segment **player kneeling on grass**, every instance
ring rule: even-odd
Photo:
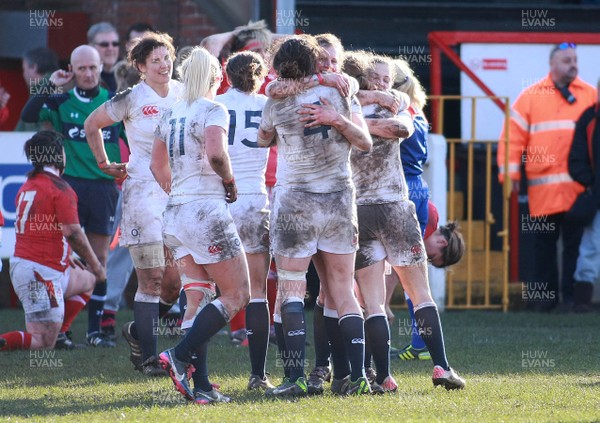
[[[195,48],[183,63],[181,71],[185,97],[164,113],[158,126],[152,152],[151,169],[157,181],[170,196],[164,214],[164,243],[173,253],[184,285],[195,283],[206,284],[213,279],[222,295],[202,308],[183,340],[174,348],[169,349],[160,354],[161,364],[168,370],[177,390],[187,398],[197,403],[226,402],[230,400],[210,384],[206,370],[206,344],[249,300],[249,281],[248,268],[243,247],[227,205],[237,199],[237,190],[227,149],[227,130],[229,126],[229,115],[224,106],[213,101],[221,76],[220,66],[216,58],[202,48]],[[194,368],[194,390],[190,387],[189,374],[192,364]]]
[[[10,261],[10,275],[14,289],[23,305],[27,331],[14,331],[0,335],[0,350],[53,348],[57,344],[64,348],[73,348],[73,344],[65,335],[72,321],[89,299],[96,282],[106,283],[105,271],[93,252],[78,220],[76,194],[60,176],[65,168],[65,157],[61,135],[52,131],[40,131],[25,143],[25,153],[34,168],[17,194],[16,243],[14,255]],[[87,271],[81,262],[70,259],[72,248],[87,264]]]

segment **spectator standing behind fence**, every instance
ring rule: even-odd
[[[100,56],[92,46],[82,45],[73,50],[68,71],[58,70],[49,77],[49,82],[40,93],[30,98],[22,112],[22,119],[26,122],[49,122],[53,128],[64,136],[64,144],[67,161],[64,177],[77,194],[79,219],[91,246],[102,265],[106,267],[110,238],[114,222],[118,193],[114,178],[103,173],[99,167],[87,143],[84,128],[84,122],[88,115],[110,97],[110,93],[99,85],[101,67]],[[107,340],[101,335],[99,326],[106,294],[106,284],[98,284],[88,304],[88,327],[87,340],[90,345],[110,347],[115,347],[114,342]],[[103,141],[111,162],[120,162],[119,137],[122,127],[119,123],[103,128]],[[76,86],[67,92],[64,87],[74,81]]]
[[[565,216],[579,193],[583,191],[582,186],[571,178],[568,171],[568,155],[572,142],[575,123],[583,111],[596,101],[596,89],[578,77],[576,44],[564,42],[552,48],[549,61],[550,71],[547,77],[525,89],[512,106],[509,124],[509,169],[504,169],[505,145],[504,128],[500,138],[497,159],[501,184],[507,172],[513,183],[513,190],[519,191],[520,167],[524,162],[526,171],[530,216],[521,216],[522,222],[526,219],[532,229],[534,237],[533,267],[535,276],[532,285],[537,291],[531,294],[531,298],[545,298],[544,302],[534,302],[533,307],[547,312],[558,305],[558,289],[559,285],[556,244],[561,233],[563,238],[562,269],[562,295],[565,306],[573,302],[573,274],[575,270],[583,227]],[[536,226],[545,230],[535,230]]]
[[[118,62],[120,51],[120,44],[118,32],[114,26],[107,22],[101,22],[95,24],[90,27],[87,33],[88,44],[94,47],[100,55],[102,66],[101,79],[104,87],[110,91],[115,92],[117,88],[116,79],[113,70],[113,66]]]
[[[574,289],[574,312],[587,312],[591,310],[591,302],[593,294],[593,286],[600,278],[600,209],[600,174],[597,170],[600,166],[600,127],[597,122],[600,115],[600,97],[597,103],[586,109],[577,122],[573,142],[569,156],[569,171],[574,180],[580,183],[587,189],[591,191],[596,210],[592,223],[585,227],[579,250],[579,256],[574,277],[575,282]],[[597,85],[600,87],[600,80]]]
[[[45,47],[40,47],[28,51],[23,54],[22,59],[23,78],[29,90],[29,95],[32,96],[37,94],[41,94],[44,89],[48,84],[48,79],[53,72],[59,69],[59,64],[58,57],[54,51]],[[20,119],[15,127],[15,131],[38,131],[44,128],[42,123],[26,123]]]

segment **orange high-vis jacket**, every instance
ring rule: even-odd
[[[570,177],[568,170],[568,157],[574,135],[575,123],[583,112],[597,101],[596,88],[577,77],[569,86],[569,90],[577,100],[570,105],[556,87],[548,74],[545,79],[524,89],[514,103],[510,112],[509,133],[509,158],[508,173],[511,180],[520,180],[520,165],[524,163],[527,179],[530,214],[534,216],[554,214],[569,211],[578,194],[585,189]],[[497,163],[499,167],[499,181],[503,183],[505,171],[505,135],[503,126],[497,153]]]

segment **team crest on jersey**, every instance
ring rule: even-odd
[[[213,255],[221,253],[223,251],[223,247],[222,247],[218,244],[213,244],[208,247],[208,252]]]
[[[414,257],[418,257],[422,255],[422,250],[421,246],[417,244],[418,245],[413,245],[410,250],[413,256]]]
[[[158,106],[154,105],[146,105],[142,107],[142,112],[144,117],[153,117],[158,116],[160,112]]]

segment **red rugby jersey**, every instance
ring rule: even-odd
[[[68,265],[68,258],[71,252],[71,248],[62,234],[62,224],[79,224],[77,209],[77,196],[68,183],[59,177],[45,171],[28,178],[17,194],[17,216],[15,221],[16,241],[14,256],[36,262],[60,271],[65,271]]]
[[[428,218],[423,239],[427,239],[430,236],[437,230],[439,222],[439,216],[438,211],[435,205],[430,201],[428,203]]]

